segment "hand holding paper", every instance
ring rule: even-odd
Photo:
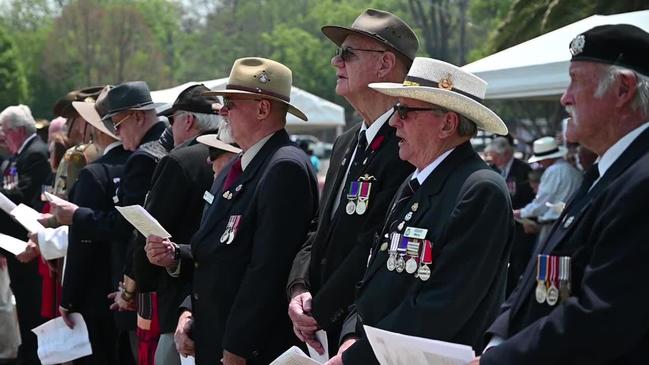
[[[130,223],[145,237],[152,235],[158,236],[164,238],[172,237],[149,212],[139,205],[130,205],[132,206],[119,207],[115,207],[122,216]]]
[[[38,336],[38,355],[43,365],[54,364],[58,364],[70,361],[92,354],[87,327],[83,317],[78,313],[71,313],[70,316],[75,325],[72,330],[66,325],[61,317],[56,318],[45,323],[31,330]]]

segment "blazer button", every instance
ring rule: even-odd
[[[198,300],[199,298],[198,294],[196,293],[194,293],[193,296],[194,300]]]
[[[199,267],[199,263],[198,262],[194,262],[194,267],[197,268]]]

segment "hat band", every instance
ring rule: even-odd
[[[553,149],[548,151],[538,153],[534,153],[535,158],[536,157],[540,157],[550,155],[556,153],[560,151],[558,147],[557,147]]]
[[[258,88],[253,88],[244,86],[227,84],[226,89],[245,91],[259,94],[266,95],[279,99],[288,103],[290,102],[290,97],[270,91]]]
[[[452,91],[470,98],[482,104],[484,103],[484,100],[472,94],[463,91],[458,89],[451,86],[450,88],[445,87],[441,87],[439,82],[413,76],[407,75],[403,83],[404,86],[419,86],[432,87]]]
[[[112,114],[121,112],[127,110],[138,108],[153,104],[153,102],[154,101],[150,100],[145,102],[135,104],[120,108],[111,110],[108,114]]]

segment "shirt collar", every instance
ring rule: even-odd
[[[415,170],[414,175],[413,173],[412,179],[417,179],[420,185],[422,185],[428,177],[455,148],[455,147],[445,152],[420,171],[419,169]]]
[[[609,148],[601,157],[598,163],[599,176],[602,177],[611,166],[628,147],[639,135],[649,127],[649,122],[645,122],[645,123],[628,133]]]
[[[260,140],[243,153],[241,160],[242,170],[245,170],[250,163],[268,140],[273,136],[274,132],[273,132]]]
[[[122,142],[118,141],[115,141],[107,146],[104,150],[102,154],[102,156],[107,154],[110,150],[114,149],[114,148],[119,146],[122,145]]]
[[[369,146],[378,133],[382,126],[386,123],[393,112],[393,108],[391,108],[380,116],[368,127],[365,122],[361,122],[361,127],[359,131],[359,135],[361,131],[365,131],[365,135],[367,143],[367,146]]]
[[[508,162],[506,164],[503,169],[503,177],[506,178],[507,178],[511,169],[511,167],[513,163],[514,157],[512,156]]]
[[[20,154],[26,146],[32,139],[36,138],[37,134],[35,133],[33,133],[33,134],[26,138],[17,152],[16,155]]]

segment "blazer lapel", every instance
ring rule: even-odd
[[[325,208],[323,211],[323,216],[324,222],[330,223],[332,215],[331,213],[334,203],[338,197],[338,192],[343,179],[346,173],[348,164],[351,163],[351,157],[354,150],[356,148],[358,136],[358,132],[360,128],[360,124],[359,124],[351,129],[352,133],[350,135],[354,138],[350,138],[345,149],[342,160],[338,165],[337,161],[329,167],[332,168],[337,168],[337,171],[334,184],[331,187],[325,203]],[[345,193],[343,189],[343,194]]]

